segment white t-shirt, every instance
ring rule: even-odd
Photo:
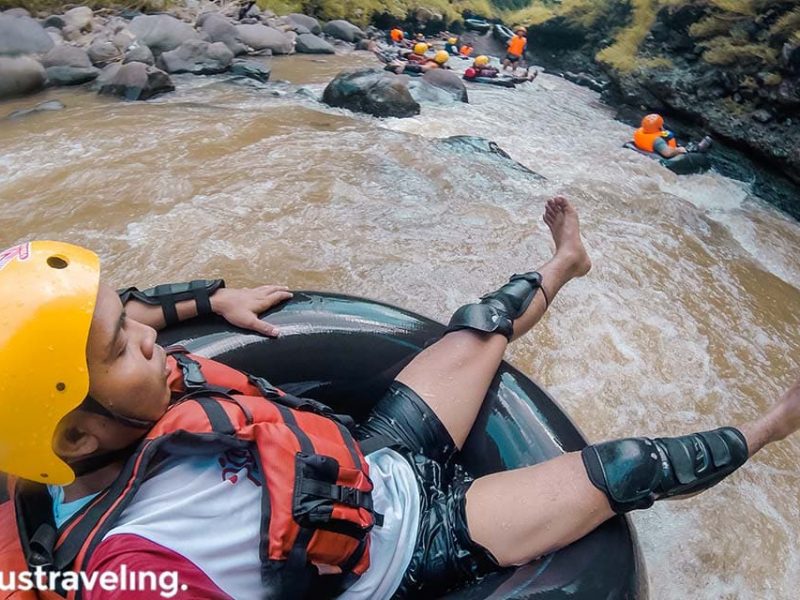
[[[250,452],[235,451],[212,457],[176,458],[168,460],[143,484],[117,522],[94,552],[92,563],[103,564],[106,558],[114,562],[121,546],[110,541],[116,536],[137,536],[128,539],[178,554],[200,570],[221,592],[235,599],[257,598],[262,590],[259,550],[262,482]],[[420,498],[417,482],[411,467],[403,457],[391,449],[383,449],[366,456],[374,486],[373,499],[375,510],[384,516],[383,526],[374,528],[371,534],[370,569],[340,597],[346,600],[388,600],[398,587],[413,554],[419,524]],[[104,558],[104,545],[109,556]]]

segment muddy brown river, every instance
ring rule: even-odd
[[[418,118],[379,120],[321,106],[313,99],[342,67],[375,62],[366,52],[317,60],[302,55],[271,60],[274,83],[264,86],[215,77],[177,76],[177,92],[146,103],[123,103],[84,91],[60,90],[0,105],[0,116],[47,99],[60,99],[67,108],[0,123],[0,248],[30,239],[60,239],[92,247],[104,258],[104,275],[114,283],[143,285],[200,277],[225,277],[232,286],[271,283],[374,297],[444,321],[459,305],[501,284],[510,273],[533,269],[550,255],[550,240],[540,216],[546,199],[556,193],[568,194],[579,210],[595,270],[567,287],[534,333],[510,347],[509,361],[545,385],[592,441],[629,435],[675,435],[750,419],[772,404],[800,372],[800,225],[750,193],[748,186],[712,173],[678,177],[647,158],[619,147],[631,133],[592,92],[548,75],[516,90],[470,88],[471,105],[425,106]],[[646,558],[653,599],[794,599],[800,580],[800,435],[770,448],[710,492],[683,502],[664,502],[633,516]],[[518,162],[547,179],[540,179],[500,157],[441,140],[459,134],[493,139]]]

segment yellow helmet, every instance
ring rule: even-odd
[[[450,56],[448,52],[444,50],[439,50],[435,55],[433,60],[440,65],[444,65],[448,61]]]
[[[448,43],[452,45],[455,45],[457,42],[457,38],[453,37],[451,37],[448,39]]]
[[[475,58],[474,63],[476,66],[481,67],[488,65],[490,61],[489,62],[489,57],[485,55],[480,55]]]
[[[420,43],[415,44],[413,48],[413,52],[418,55],[424,55],[428,50],[428,44],[427,44],[423,42],[418,42]]]
[[[36,482],[65,485],[75,480],[73,470],[54,453],[52,444],[56,426],[64,416],[78,406],[88,394],[89,380],[86,359],[86,346],[99,288],[100,259],[93,252],[70,244],[47,241],[34,241],[0,251],[0,398],[0,471]]]

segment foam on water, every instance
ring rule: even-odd
[[[68,107],[0,129],[0,226],[2,247],[29,238],[58,238],[89,245],[104,257],[104,272],[118,285],[225,276],[233,286],[281,282],[296,288],[319,288],[379,298],[445,321],[458,306],[501,284],[510,273],[530,270],[548,258],[552,243],[541,219],[543,203],[554,193],[568,194],[578,207],[595,270],[567,287],[534,333],[510,347],[512,363],[542,381],[592,440],[639,434],[675,435],[752,418],[771,404],[800,370],[800,226],[751,195],[748,187],[713,173],[681,178],[649,159],[621,147],[631,133],[593,93],[555,77],[543,76],[512,91],[469,86],[471,104],[424,108],[416,118],[379,120],[321,106],[289,85],[239,85],[224,77],[178,78],[179,91],[150,103],[128,104],[71,91],[54,92]],[[635,518],[647,561],[653,598],[794,598],[799,577],[800,485],[796,464],[800,443],[793,438],[758,457],[717,489],[684,503],[663,503]],[[324,82],[350,59],[366,65],[370,55],[358,54],[317,63],[308,58],[275,59],[273,78],[293,78],[319,96]],[[516,161],[548,178],[542,182],[492,155],[458,152],[437,139],[457,135],[478,135],[497,142]]]

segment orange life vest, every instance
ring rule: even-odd
[[[657,139],[666,137],[670,135],[669,132],[663,130],[655,133],[646,133],[641,127],[634,131],[634,143],[638,149],[647,152],[654,152],[654,144]],[[666,140],[669,146],[673,148],[677,148],[677,143],[674,137]]]
[[[373,512],[368,464],[346,425],[348,418],[336,415],[326,406],[316,401],[288,395],[263,379],[251,376],[214,361],[188,354],[183,348],[170,348],[168,360],[172,370],[168,380],[176,401],[144,438],[113,484],[68,521],[56,534],[52,524],[52,506],[45,486],[8,477],[8,484],[0,490],[0,573],[32,571],[37,564],[58,571],[81,571],[87,567],[92,553],[132,500],[141,483],[147,478],[152,459],[157,455],[215,454],[230,448],[252,448],[264,478],[262,507],[269,507],[262,515],[263,538],[260,549],[264,584],[279,592],[277,597],[302,597],[315,574],[312,565],[337,567],[342,573],[342,590],[369,568],[369,532],[381,517]],[[34,553],[30,541],[49,526],[52,533],[52,551]],[[49,599],[62,597],[53,593],[23,592],[10,596],[15,600]],[[25,522],[38,523],[36,531],[25,531]],[[24,506],[25,518],[18,518],[17,505]],[[64,595],[74,599],[75,591]]]
[[[473,52],[473,48],[467,45],[462,45],[459,52],[461,56],[466,57],[470,56]]]
[[[404,38],[404,34],[402,30],[398,28],[395,28],[390,31],[390,36],[392,40],[393,41],[398,43],[401,42]]]
[[[527,42],[526,38],[518,35],[514,35],[511,39],[508,44],[508,53],[517,56],[522,56],[524,52],[525,46]]]

